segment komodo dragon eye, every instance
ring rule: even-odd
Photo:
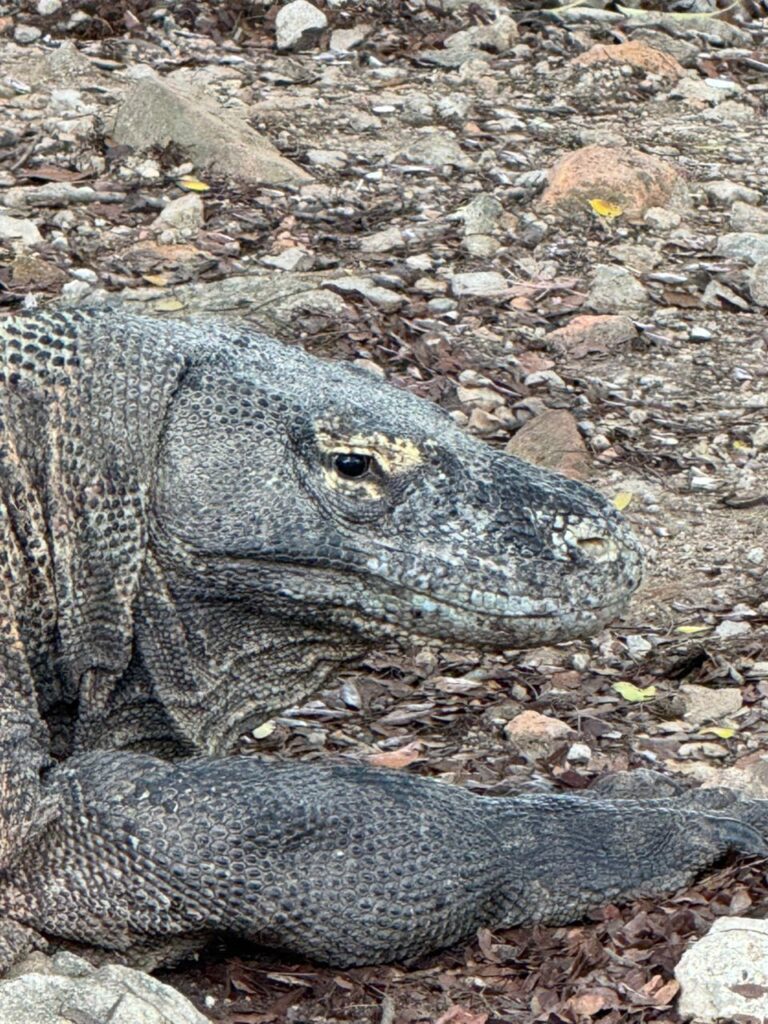
[[[343,477],[349,479],[358,479],[364,476],[369,472],[372,462],[371,456],[360,453],[350,452],[339,453],[334,456],[333,463],[335,470]]]

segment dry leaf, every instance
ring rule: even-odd
[[[149,274],[143,275],[143,279],[149,283],[158,287],[162,287],[168,284],[169,280],[168,276],[161,274]]]
[[[722,739],[731,739],[735,734],[737,729],[729,727],[707,727],[701,730],[702,733],[711,734]]]
[[[628,507],[634,496],[632,492],[622,491],[617,493],[613,500],[613,504],[618,511],[622,511]]]
[[[178,180],[177,184],[183,189],[187,191],[198,192],[205,192],[210,190],[210,186],[191,175],[186,175]]]
[[[610,220],[615,219],[623,213],[623,207],[598,198],[588,200],[589,204],[595,214],[602,218]]]
[[[485,1024],[488,1020],[489,1014],[485,1012],[476,1013],[463,1007],[458,1005],[454,1005],[447,1011],[434,1021],[434,1024]]]
[[[620,681],[612,685],[612,689],[629,702],[642,702],[650,700],[656,695],[656,687],[652,685],[645,688],[640,688],[628,681]]]
[[[676,627],[676,632],[684,634],[694,634],[709,630],[711,626],[701,624],[703,625],[684,625]]]
[[[253,729],[251,734],[254,739],[260,740],[268,737],[276,730],[276,722],[273,720],[268,720]]]

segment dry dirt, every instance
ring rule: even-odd
[[[623,17],[610,2],[557,18],[541,4],[499,4],[516,22],[517,36],[446,68],[450,33],[492,25],[491,3],[327,3],[329,29],[306,53],[276,53],[275,5],[102,1],[41,17],[32,3],[0,9],[0,204],[8,188],[66,181],[122,195],[120,200],[2,210],[34,222],[44,241],[26,253],[0,240],[0,309],[13,313],[27,300],[122,303],[166,316],[225,308],[326,356],[373,360],[394,381],[444,404],[491,443],[504,445],[531,418],[553,408],[573,414],[588,451],[579,461],[590,482],[618,501],[649,550],[646,582],[623,620],[591,640],[485,658],[448,649],[383,652],[310,702],[244,740],[244,749],[273,757],[367,757],[499,795],[529,785],[578,790],[606,771],[643,765],[702,778],[731,765],[750,766],[765,748],[768,686],[768,378],[766,313],[751,244],[768,257],[766,98],[768,69],[759,4],[744,4],[717,19]],[[533,1021],[678,1022],[672,969],[684,948],[717,914],[768,914],[761,863],[730,863],[682,895],[599,910],[575,927],[481,934],[473,943],[414,964],[338,972],[250,951],[216,950],[201,963],[165,975],[215,1020],[233,1024],[376,1022],[382,1024],[496,1024]],[[286,156],[313,175],[310,184],[255,186],[191,169],[203,183],[204,225],[161,233],[152,222],[168,201],[184,196],[185,154],[170,146],[139,156],[111,139],[107,120],[136,64],[187,76],[217,101],[239,109]],[[638,150],[674,166],[687,194],[655,214],[628,222],[614,196],[595,195],[609,206],[562,211],[540,204],[546,173],[566,152],[589,145]],[[578,735],[531,762],[513,752],[502,727],[521,710],[536,710],[568,723]],[[610,45],[640,38],[682,61],[686,76],[677,82],[621,63],[571,64],[595,43]],[[741,706],[726,720],[694,721],[682,686],[741,691]],[[626,313],[633,322],[623,336],[549,336],[582,314]],[[66,38],[93,63],[53,82],[40,62]],[[598,265],[628,269],[638,287],[607,301],[590,294]],[[500,272],[503,291],[456,297],[453,274]],[[347,271],[387,289],[391,297],[318,288]],[[482,194],[492,215],[470,241],[459,209]],[[352,52],[329,52],[330,31],[364,24],[371,30]],[[619,680],[656,688],[652,699],[633,704],[612,688]],[[297,249],[307,254],[296,272],[276,270],[261,260]],[[42,37],[17,46],[18,25],[41,28]],[[55,89],[77,89],[80,98],[52,97]],[[248,283],[263,273],[267,293]],[[759,238],[727,243],[734,232]]]

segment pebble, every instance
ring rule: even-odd
[[[707,182],[703,186],[704,193],[711,202],[726,205],[730,205],[737,201],[753,204],[760,202],[762,193],[741,183],[725,179]]]
[[[195,193],[191,192],[170,201],[152,223],[153,227],[157,229],[168,229],[183,233],[188,236],[195,234],[204,223],[204,204],[202,198]]]
[[[705,328],[699,326],[695,326],[690,329],[689,336],[690,340],[696,342],[705,342],[711,340],[712,336],[712,332]]]
[[[566,760],[572,763],[588,763],[592,755],[592,749],[585,743],[578,742],[571,745],[566,754]]]
[[[385,253],[404,246],[405,240],[402,232],[399,227],[392,226],[383,230],[362,238],[360,244],[361,251],[369,253]]]
[[[768,235],[755,232],[733,232],[721,235],[717,242],[715,251],[717,255],[740,259],[750,264],[754,264],[761,260],[768,258]]]
[[[34,26],[20,24],[15,27],[13,37],[16,42],[22,45],[27,45],[35,42],[42,37],[42,31],[38,28]]]
[[[9,216],[5,214],[0,214],[0,239],[11,241],[20,248],[28,248],[42,243],[43,238],[35,223],[31,220]]]
[[[58,12],[63,7],[62,0],[38,0],[36,8],[38,14],[43,17],[48,17]]]
[[[453,295],[458,298],[465,296],[484,297],[493,297],[503,295],[508,291],[507,281],[501,273],[494,271],[479,271],[454,274],[450,280],[450,288]]]
[[[685,951],[675,969],[675,976],[681,987],[679,1013],[686,1019],[693,1017],[700,1024],[710,1024],[722,1020],[768,1020],[768,920],[754,918],[718,917],[712,924],[708,933]]]
[[[282,250],[279,254],[262,257],[260,261],[263,265],[269,266],[279,270],[297,272],[311,270],[314,265],[314,258],[311,253],[297,246],[293,246]]]
[[[370,278],[359,276],[350,276],[348,277],[335,279],[324,282],[323,287],[345,294],[356,294],[388,312],[392,312],[398,309],[405,301],[403,297],[390,289],[378,285]]]
[[[328,24],[326,15],[307,0],[293,0],[279,9],[275,21],[277,50],[304,50],[313,47]]]
[[[599,313],[613,313],[617,314],[630,312],[639,313],[646,311],[650,304],[650,298],[644,286],[625,268],[606,264],[598,264],[595,268],[591,287],[587,299],[587,306]]]

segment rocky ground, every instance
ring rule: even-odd
[[[235,314],[320,354],[371,362],[395,382],[444,404],[463,425],[489,442],[595,484],[624,510],[649,550],[648,578],[623,622],[587,641],[487,658],[448,649],[384,652],[316,699],[255,731],[243,748],[271,757],[357,757],[499,794],[530,785],[579,790],[606,771],[639,765],[766,792],[768,508],[768,213],[765,12],[758,3],[647,3],[630,10],[609,2],[568,4],[406,0],[384,4],[331,0],[316,5],[95,0],[81,5],[43,0],[0,7],[0,313],[47,303],[123,305],[158,315]],[[213,1020],[235,1024],[377,1022],[384,1024],[500,1024],[504,1022],[678,1022],[676,964],[685,947],[722,914],[768,914],[761,864],[739,862],[669,899],[601,909],[580,926],[480,934],[477,941],[416,964],[340,972],[230,949],[167,976]]]

